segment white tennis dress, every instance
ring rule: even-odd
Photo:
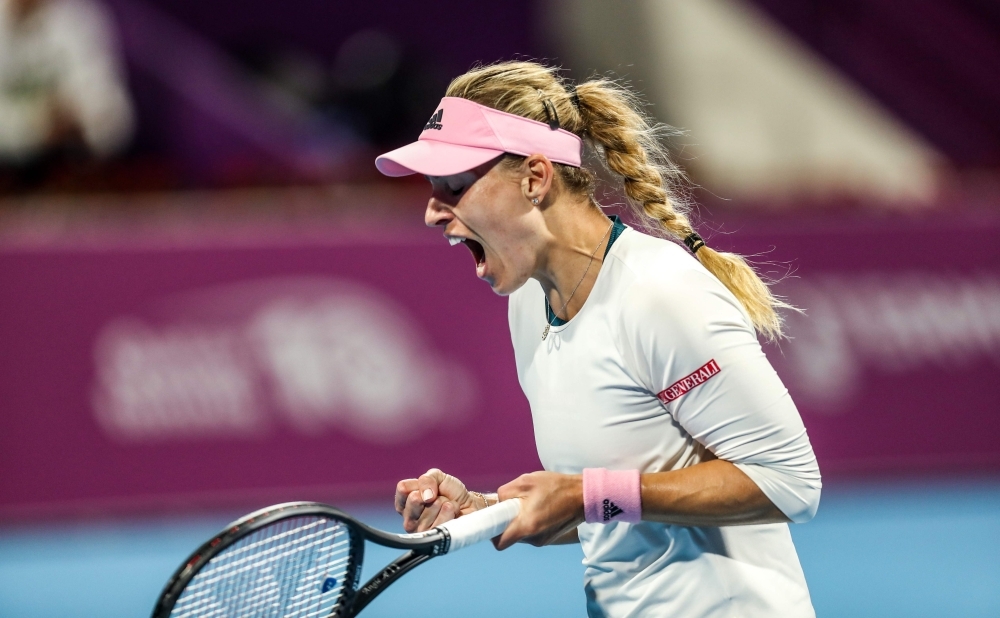
[[[588,466],[653,472],[681,469],[714,457],[736,463],[792,522],[807,522],[817,511],[821,485],[820,473],[805,428],[789,394],[763,354],[748,317],[738,300],[684,248],[627,228],[611,247],[590,295],[580,312],[564,326],[553,326],[546,340],[540,338],[546,324],[544,293],[534,279],[509,297],[509,320],[520,383],[531,405],[538,454],[546,470],[576,474]],[[645,522],[580,525],[579,535],[583,550],[588,613],[592,617],[660,616],[765,618],[814,616],[808,589],[786,524],[715,527],[690,527]]]

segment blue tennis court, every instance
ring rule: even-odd
[[[820,511],[814,522],[792,528],[819,617],[953,616],[993,618],[1000,614],[1000,484],[991,480],[853,485],[834,485],[825,491]],[[70,616],[81,618],[129,618],[147,615],[158,592],[173,569],[197,545],[241,513],[221,513],[215,517],[5,528],[0,531],[0,615],[22,618]],[[584,614],[579,547],[569,546],[540,549],[522,546],[500,554],[486,544],[426,564],[388,589],[363,614],[372,618],[380,616],[576,616]],[[400,530],[395,513],[381,506],[360,504],[348,508],[371,524],[389,530]],[[397,552],[371,545],[366,548],[366,576],[393,558]]]

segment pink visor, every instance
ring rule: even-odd
[[[543,154],[553,162],[580,167],[582,142],[578,136],[562,129],[553,130],[547,124],[493,109],[462,98],[445,97],[424,128],[417,141],[382,155],[376,159],[376,166],[381,173],[394,177],[417,173],[432,176],[445,176],[464,172],[506,153],[524,156]]]

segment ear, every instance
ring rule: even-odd
[[[523,176],[521,180],[521,186],[522,192],[527,199],[533,202],[537,200],[539,204],[543,202],[552,188],[555,170],[550,160],[543,155],[535,154],[527,157],[522,165]]]

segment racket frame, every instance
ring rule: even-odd
[[[450,535],[447,529],[439,528],[412,534],[393,534],[373,528],[332,506],[315,502],[289,502],[260,509],[235,521],[214,537],[200,546],[170,577],[153,610],[152,618],[168,618],[184,589],[209,561],[240,540],[279,521],[299,517],[317,516],[336,521],[345,526],[352,537],[348,569],[345,574],[340,602],[328,618],[351,618],[363,609],[387,586],[415,567],[431,558],[449,552]],[[387,547],[409,551],[392,562],[359,587],[365,540]]]

